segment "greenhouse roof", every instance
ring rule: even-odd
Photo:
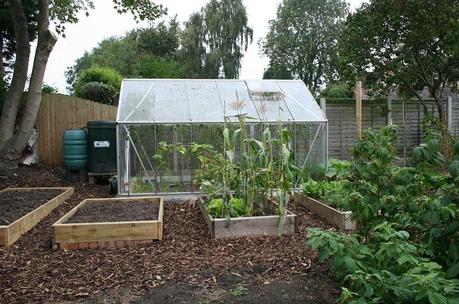
[[[275,122],[279,121],[304,122],[325,122],[327,119],[312,95],[303,82],[299,80],[236,80],[212,79],[123,79],[121,89],[117,117],[117,123],[160,124],[173,124],[194,122],[199,123],[220,123],[226,121],[236,121],[238,115],[245,115],[254,121]]]

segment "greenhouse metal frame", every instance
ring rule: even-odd
[[[295,162],[301,169],[314,167],[326,169],[328,153],[328,120],[310,92],[301,80],[236,80],[214,79],[124,79],[121,86],[117,118],[118,195],[142,195],[156,193],[183,194],[198,193],[193,181],[197,168],[197,163],[191,155],[186,158],[175,151],[166,159],[161,159],[156,156],[163,143],[175,145],[179,142],[188,148],[195,142],[217,146],[222,144],[221,130],[238,122],[238,118],[242,115],[247,118],[248,131],[252,137],[257,138],[264,128],[281,124],[293,132],[292,145]]]

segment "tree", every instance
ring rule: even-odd
[[[290,77],[303,80],[310,90],[317,93],[321,84],[338,79],[337,71],[338,55],[337,41],[348,12],[348,6],[345,0],[284,0],[278,7],[276,20],[270,20],[270,27],[267,36],[260,43],[263,52],[270,60],[268,71],[272,72],[271,78],[286,78],[287,73]]]
[[[115,70],[125,77],[151,77],[168,78],[172,74],[175,78],[180,78],[176,68],[176,55],[179,45],[179,36],[180,30],[176,19],[173,17],[167,26],[164,22],[146,28],[138,29],[132,31],[121,37],[112,37],[101,41],[97,47],[76,60],[75,65],[67,69],[66,74],[69,92],[73,92],[76,80],[83,71],[94,66],[103,67],[107,67]],[[152,67],[159,67],[162,68],[153,72]],[[173,69],[173,73],[168,71],[169,67]]]
[[[102,103],[111,105],[115,104],[116,98],[121,86],[122,76],[115,70],[108,68],[91,67],[91,68],[84,70],[79,76],[75,85],[75,95],[79,97]]]
[[[0,72],[0,80],[7,80],[6,78],[11,72],[12,61],[14,58],[16,49],[16,45],[14,37],[14,28],[10,12],[8,0],[0,0]],[[26,1],[23,5],[24,11],[28,24],[30,42],[36,39],[37,22],[38,14],[38,7],[36,1]]]
[[[93,7],[93,3],[89,0],[55,0],[51,1],[47,0],[25,1],[27,5],[31,2],[36,3],[38,12],[36,33],[38,38],[27,97],[21,119],[18,119],[18,110],[26,84],[30,50],[30,25],[27,18],[25,7],[22,0],[9,0],[5,2],[8,7],[14,31],[15,53],[14,71],[11,82],[4,100],[0,117],[0,168],[17,167],[17,161],[20,157],[26,145],[34,126],[40,105],[44,75],[49,57],[57,40],[57,34],[49,29],[49,25],[51,18],[55,21],[57,30],[61,32],[65,29],[65,24],[71,22],[77,22],[77,13],[81,11],[87,11]],[[134,14],[134,18],[141,19],[154,19],[164,13],[164,9],[148,0],[131,1],[127,0],[113,0],[116,9],[120,12],[130,12]]]
[[[364,4],[357,11],[348,18],[340,42],[340,51],[344,74],[348,79],[353,81],[357,77],[365,77],[366,87],[386,92],[395,88],[400,92],[415,96],[422,102],[422,98],[419,93],[425,86],[435,100],[440,119],[445,124],[446,114],[441,99],[444,88],[449,85],[455,88],[455,83],[459,78],[459,0],[407,0],[403,1],[391,0],[373,0],[369,3]]]
[[[182,47],[180,55],[180,61],[184,66],[186,76],[190,78],[238,78],[243,52],[246,51],[253,38],[253,30],[247,25],[248,21],[246,10],[241,0],[211,0],[202,10],[191,15],[189,20],[185,25],[185,29],[182,35],[181,43]]]
[[[320,93],[320,97],[329,98],[352,98],[353,96],[353,92],[351,87],[346,83],[342,82],[343,83],[328,83],[325,89]]]

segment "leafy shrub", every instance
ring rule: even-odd
[[[455,178],[459,177],[459,160],[454,160],[449,166],[448,168],[450,173],[453,178]]]
[[[340,298],[341,302],[359,303],[454,303],[448,301],[457,301],[459,292],[459,281],[455,279],[448,279],[447,275],[439,264],[422,257],[423,248],[409,240],[410,235],[407,231],[399,230],[392,224],[383,223],[372,228],[367,237],[363,238],[357,235],[350,235],[313,229],[309,230],[310,238],[307,243],[314,249],[320,251],[319,260],[324,261],[333,256],[333,269],[335,274],[349,288],[344,288]]]
[[[42,87],[42,93],[45,94],[56,94],[58,93],[58,89],[57,88],[53,86],[48,84],[44,84]]]
[[[434,156],[438,150],[435,140],[421,148],[423,159],[414,167],[397,167],[395,146],[396,140],[396,127],[385,127],[380,132],[366,131],[363,136],[354,146],[350,182],[356,191],[349,194],[349,206],[358,225],[357,234],[350,236],[316,230],[311,231],[308,244],[319,251],[322,260],[333,256],[335,273],[346,285],[341,294],[341,302],[358,303],[456,303],[459,298],[459,285],[456,279],[459,275],[459,178],[455,177],[456,163],[450,165],[451,177],[442,175],[431,158],[424,158],[424,152]],[[424,134],[434,134],[433,130],[426,130]],[[322,196],[326,196],[322,187]]]
[[[352,167],[352,163],[346,160],[330,159],[328,165],[325,175],[328,179],[348,179],[351,172]]]
[[[84,70],[79,76],[76,82],[75,89],[75,95],[82,98],[82,90],[85,84],[90,83],[102,83],[112,87],[115,92],[119,92],[121,84],[122,77],[119,73],[114,70],[110,68],[100,67],[91,67],[91,68]]]
[[[348,84],[344,83],[329,83],[326,87],[321,94],[321,97],[332,98],[352,98],[353,96],[353,92],[351,88]]]
[[[93,101],[105,104],[113,105],[117,94],[117,91],[110,85],[104,83],[96,82],[90,82],[83,84],[79,91],[79,97]]]

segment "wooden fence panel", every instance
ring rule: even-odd
[[[74,128],[81,128],[85,127],[88,121],[97,120],[115,120],[117,108],[114,106],[110,106],[71,96],[55,94],[47,94],[42,97],[40,109],[37,117],[36,124],[38,131],[38,150],[40,161],[49,165],[63,165],[63,134],[64,130]]]
[[[344,100],[327,100],[326,114],[329,122],[329,158],[349,159],[351,150],[356,138],[355,104],[355,100],[346,99]],[[399,157],[410,157],[413,148],[421,143],[422,139],[422,121],[424,117],[424,112],[421,103],[416,101],[410,101],[392,100],[392,116],[393,124],[398,126],[398,140],[397,145]],[[387,103],[383,100],[377,102],[364,99],[362,107],[362,128],[378,130],[387,124]],[[452,125],[451,134],[455,137],[459,137],[459,98],[452,98]],[[436,107],[433,101],[425,101],[427,108],[437,115]]]

